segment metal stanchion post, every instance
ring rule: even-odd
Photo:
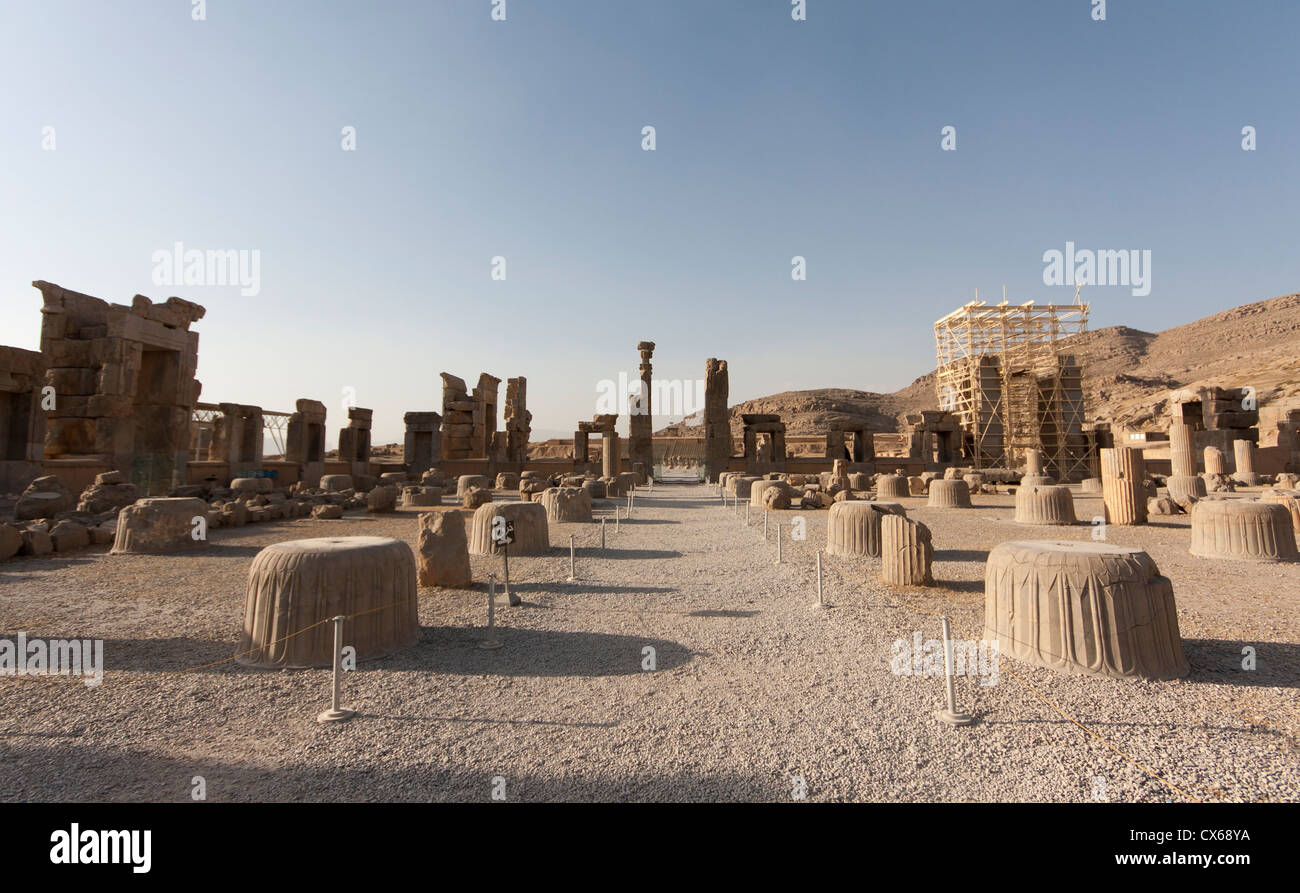
[[[522,599],[515,594],[510,590],[508,555],[508,544],[502,543],[503,563],[503,583],[505,593],[511,606],[518,606],[522,604]]]
[[[569,537],[570,553],[570,574],[567,580],[571,582],[576,580],[575,549],[575,536],[571,534]]]
[[[489,583],[488,619],[488,638],[480,643],[479,648],[487,650],[502,648],[502,642],[497,638],[495,624],[495,602],[496,576],[493,572],[488,575]]]
[[[356,711],[340,707],[342,660],[342,625],[346,618],[343,614],[333,617],[334,626],[334,646],[332,692],[331,707],[317,715],[317,721],[322,723],[348,720],[356,715]]]
[[[822,569],[822,565],[821,561],[822,555],[822,550],[817,550],[816,555],[816,573],[817,585],[818,607],[827,607],[823,598]]]
[[[944,615],[941,619],[943,633],[946,688],[946,709],[935,711],[936,718],[950,725],[959,726],[969,725],[974,722],[973,717],[956,711],[955,698],[955,683],[953,673],[953,656],[948,617]]]
[[[776,527],[776,531],[777,547],[778,545],[776,563],[782,563],[782,524],[778,520]]]
[[[603,516],[601,519],[601,548],[603,551],[606,547],[606,520]]]

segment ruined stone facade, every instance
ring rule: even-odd
[[[55,389],[55,407],[47,411],[46,458],[87,458],[126,473],[143,494],[164,492],[182,480],[186,469],[191,414],[202,386],[196,379],[198,334],[188,328],[206,314],[202,306],[173,297],[159,305],[142,295],[135,296],[130,307],[114,304],[43,281],[32,282],[44,298],[41,351],[48,363],[45,383]]]
[[[710,482],[717,482],[719,475],[725,472],[732,453],[731,435],[728,411],[729,381],[727,361],[709,357],[706,362],[704,420],[705,443],[706,479]]]
[[[403,458],[408,472],[419,474],[437,466],[442,458],[442,418],[437,412],[409,412],[404,415],[405,431]]]
[[[42,353],[14,347],[0,347],[0,492],[21,492],[33,480],[43,475],[41,464],[44,455],[46,420],[41,406],[46,366]]]
[[[1257,445],[1259,441],[1259,413],[1252,394],[1243,388],[1208,387],[1176,391],[1170,398],[1171,424],[1188,424],[1194,431],[1196,453],[1202,454],[1206,447],[1215,447],[1221,450],[1225,457],[1235,457],[1234,441],[1245,440]],[[1235,460],[1231,460],[1232,467],[1228,469],[1230,473],[1236,471]]]
[[[497,451],[497,407],[500,379],[482,372],[477,386],[470,393],[464,380],[445,372],[441,374],[443,384],[442,443],[443,455],[448,459],[492,459]]]
[[[786,458],[785,425],[776,414],[742,414],[744,454],[747,473],[756,474],[785,471]]]
[[[299,465],[299,480],[307,487],[318,487],[324,470],[325,434],[326,409],[323,403],[308,399],[298,399],[296,403],[296,410],[290,417],[287,428],[285,460]]]
[[[338,445],[338,461],[349,463],[353,476],[368,475],[371,449],[371,429],[373,417],[373,410],[353,407],[348,410],[349,424],[340,430]]]
[[[616,429],[617,415],[611,414],[599,414],[594,416],[590,426],[589,431],[602,434],[602,476],[609,477],[617,476],[621,471],[621,454],[620,439]]]
[[[505,444],[505,462],[522,463],[527,461],[527,448],[530,436],[532,414],[527,409],[526,377],[520,377],[507,379],[506,399],[504,408]]]
[[[263,463],[264,423],[262,407],[229,403],[223,403],[218,405],[219,413],[213,421],[210,440],[207,446],[207,457],[209,461],[225,462],[229,467],[229,478],[241,477],[243,472],[260,469]]]
[[[962,456],[962,431],[960,421],[953,413],[945,411],[924,411],[905,416],[909,430],[908,457],[923,458],[928,469],[934,470],[960,463]]]

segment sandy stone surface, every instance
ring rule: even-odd
[[[949,728],[931,716],[943,699],[943,678],[896,675],[889,670],[894,640],[939,637],[938,611],[951,615],[958,638],[981,638],[984,558],[993,544],[1012,539],[1088,539],[1101,499],[1077,496],[1078,527],[1016,525],[1011,496],[976,496],[973,509],[927,509],[923,497],[898,500],[934,532],[936,588],[890,589],[878,583],[879,561],[823,557],[826,609],[816,608],[814,551],[825,544],[826,509],[773,511],[772,522],[805,518],[808,539],[784,542],[779,566],[774,541],[763,542],[761,512],[722,508],[714,487],[661,485],[638,493],[634,516],[599,550],[599,523],[550,524],[552,555],[511,560],[511,578],[525,605],[509,609],[498,595],[501,650],[483,651],[487,572],[500,570],[500,558],[473,556],[474,590],[421,589],[419,645],[346,674],[343,703],[362,714],[347,724],[319,725],[314,718],[329,702],[327,670],[259,671],[230,663],[241,628],[248,567],[260,547],[290,538],[388,534],[416,546],[418,508],[333,521],[304,519],[213,531],[209,549],[180,556],[107,555],[105,550],[0,563],[0,635],[104,638],[107,670],[102,687],[51,677],[0,678],[0,800],[189,800],[193,777],[204,777],[209,801],[488,801],[498,775],[510,800],[790,800],[802,776],[808,800],[935,801],[1164,801],[1184,798],[1052,710],[1013,674],[1106,740],[1199,800],[1297,800],[1299,790],[1300,566],[1208,561],[1188,555],[1188,517],[1158,518],[1144,528],[1109,528],[1109,542],[1145,548],[1174,585],[1191,676],[1160,684],[1057,674],[1003,659],[996,685],[958,678],[958,706],[978,717],[973,727]],[[579,581],[567,583],[569,534],[577,536]],[[1256,648],[1258,669],[1241,669],[1244,647]],[[654,647],[656,670],[643,670],[646,646]],[[596,501],[597,516],[611,512],[615,501]]]

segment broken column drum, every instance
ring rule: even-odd
[[[876,494],[878,498],[887,499],[901,498],[910,496],[910,491],[905,477],[897,474],[886,474],[879,477],[876,483]]]
[[[972,508],[970,489],[964,481],[937,479],[929,481],[929,490],[927,507],[940,508]]]
[[[1186,675],[1189,669],[1182,648],[1172,585],[1146,553],[1137,549],[1087,541],[1019,541],[999,544],[988,556],[985,584],[985,636],[998,642],[999,653],[1063,673],[1079,673],[1121,678],[1167,679]]]
[[[590,496],[584,488],[559,488],[551,487],[541,493],[540,503],[546,511],[548,520],[560,522],[588,522],[592,520],[592,505]]]
[[[474,555],[493,555],[499,552],[492,538],[493,518],[502,517],[514,526],[514,542],[508,545],[509,555],[545,555],[550,550],[548,521],[546,509],[539,502],[517,503],[488,503],[476,509],[470,523],[470,553]]]
[[[357,660],[373,659],[414,644],[419,636],[416,564],[408,544],[388,537],[333,537],[282,542],[263,549],[254,559],[250,569],[243,631],[235,660],[244,665],[269,668],[330,666],[333,660],[334,624],[328,621],[337,615],[356,615],[344,623],[343,643],[354,648]]]
[[[829,509],[827,529],[827,554],[857,557],[880,557],[882,540],[882,519],[884,515],[891,514],[905,516],[906,512],[900,504],[887,502],[846,501],[833,503]]]
[[[157,554],[176,552],[206,545],[206,540],[194,538],[198,518],[206,521],[208,506],[203,500],[195,498],[146,498],[124,508],[118,514],[116,533],[112,554],[136,553]]]
[[[1262,561],[1294,561],[1298,558],[1295,532],[1288,507],[1280,503],[1217,499],[1207,499],[1196,503],[1191,514],[1192,528],[1190,553],[1199,557]]]
[[[1146,495],[1144,486],[1145,464],[1142,453],[1135,448],[1101,448],[1100,455],[1102,470],[1103,494],[1107,523],[1121,525],[1137,525],[1147,523]]]
[[[1072,496],[1068,487],[1059,485],[1030,485],[1020,487],[1017,491],[1015,499],[1015,522],[1024,524],[1043,525],[1071,525],[1076,523]]]
[[[418,556],[418,585],[422,587],[438,587],[463,588],[472,585],[472,574],[469,556],[464,514],[456,509],[451,511],[422,513],[419,517]]]
[[[893,514],[886,514],[881,519],[881,534],[882,582],[901,586],[920,586],[933,584],[931,569],[933,557],[932,537],[927,525]]]

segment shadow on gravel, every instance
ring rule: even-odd
[[[498,634],[505,647],[492,652],[477,647],[486,635],[482,628],[446,627],[422,627],[421,642],[393,654],[359,663],[356,673],[378,670],[504,676],[606,676],[640,674],[644,646],[655,647],[657,670],[673,669],[689,661],[694,653],[679,643],[650,637],[533,630],[498,625]],[[104,646],[105,672],[136,671],[167,673],[182,671],[272,676],[282,672],[300,672],[245,667],[231,660],[237,643],[170,638],[151,640],[106,640]],[[501,615],[508,619],[511,609],[506,608]],[[319,667],[305,672],[326,672]],[[104,685],[114,684],[110,677]]]
[[[531,592],[562,594],[646,594],[675,593],[681,591],[675,587],[640,586],[615,584],[603,584],[595,581],[589,582],[580,581],[572,583],[566,582],[533,582],[511,583],[511,591],[520,594]],[[498,589],[498,599],[503,596],[502,590]]]
[[[10,748],[0,766],[0,787],[6,802],[43,801],[89,804],[104,802],[191,802],[191,778],[200,774],[206,781],[208,802],[490,802],[495,774],[505,778],[504,790],[509,802],[621,802],[626,801],[709,802],[790,800],[787,780],[764,773],[742,774],[728,771],[690,772],[633,772],[594,765],[574,773],[537,774],[479,767],[445,767],[422,761],[420,765],[390,766],[387,757],[368,758],[356,767],[305,765],[295,756],[285,755],[277,766],[249,766],[210,757],[188,757],[139,748],[117,748],[80,744],[43,745],[33,743]],[[317,741],[337,740],[338,736],[370,735],[388,747],[382,735],[396,732],[395,720],[363,714],[348,723],[322,725],[311,731]],[[528,744],[528,728],[516,727],[521,739],[513,748],[501,748],[500,767],[519,763],[538,746]],[[106,811],[90,807],[104,828],[112,826]],[[427,717],[426,723],[471,721],[454,718]]]
[[[389,656],[360,665],[357,672],[372,670],[414,670],[457,675],[538,677],[575,676],[589,677],[642,674],[643,648],[654,647],[657,671],[671,670],[688,662],[694,656],[690,649],[676,642],[645,636],[631,636],[597,633],[538,630],[498,626],[497,634],[504,647],[497,650],[484,650],[479,647],[486,634],[482,628],[446,627],[424,627],[420,644]]]
[[[1225,685],[1300,688],[1300,644],[1285,643],[1184,638],[1184,652],[1192,668],[1186,681]],[[1254,648],[1255,670],[1245,670],[1242,665],[1247,656],[1242,651],[1246,648]]]
[[[959,592],[975,592],[983,594],[985,589],[985,582],[982,580],[946,580],[936,579],[934,586],[938,588]]]
[[[755,610],[748,611],[736,610],[706,609],[690,612],[685,616],[698,617],[741,618],[757,616],[760,612]]]
[[[646,525],[677,525],[682,523],[681,521],[669,519],[646,519],[634,517],[632,518],[623,518],[620,524],[627,525],[639,526]]]
[[[585,546],[583,547],[575,547],[575,556],[580,557],[606,560],[617,559],[657,559],[682,557],[682,552],[672,550],[634,549],[618,549],[615,545],[602,551],[599,547]]]
[[[936,549],[933,555],[933,561],[968,562],[982,562],[987,561],[989,550],[956,549]]]

